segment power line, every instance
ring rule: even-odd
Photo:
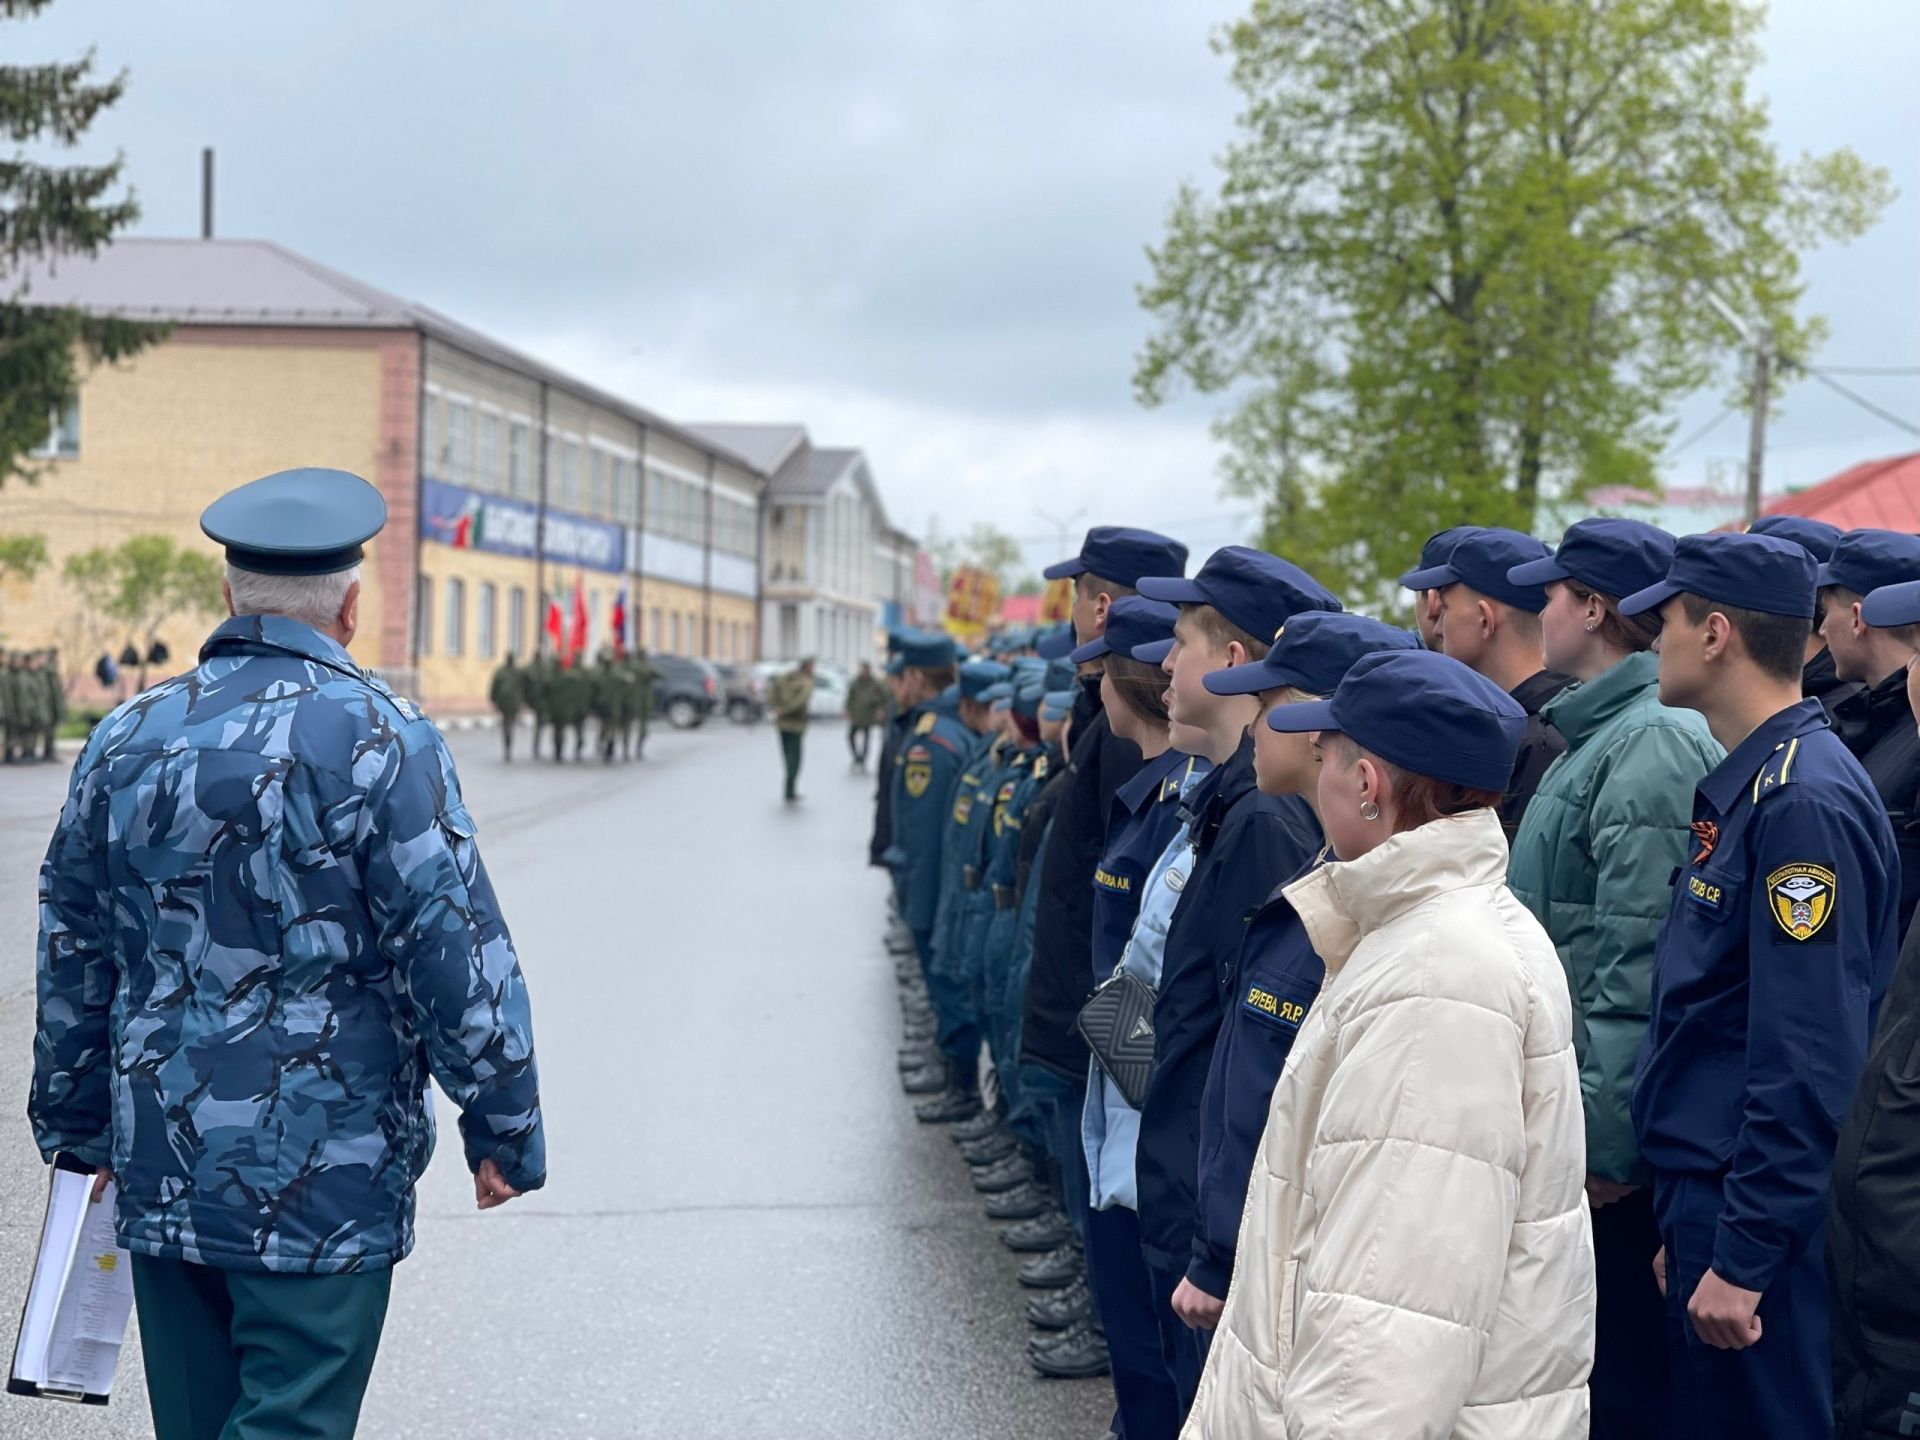
[[[1692,432],[1684,439],[1668,447],[1666,453],[1669,457],[1677,455],[1703,438],[1728,418],[1736,413],[1734,407],[1728,405],[1709,421]]]
[[[1920,436],[1920,427],[1877,405],[1841,384],[1819,367],[1801,366],[1806,372],[1821,383],[1884,422],[1916,436]]]
[[[1828,374],[1854,376],[1895,376],[1920,377],[1920,366],[1852,366],[1828,365],[1822,367]]]

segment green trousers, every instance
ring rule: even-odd
[[[340,1275],[280,1275],[228,1270],[135,1254],[131,1267],[156,1440],[351,1440],[385,1321],[392,1269]]]
[[[801,767],[804,733],[781,730],[780,735],[785,771],[785,798],[791,800],[796,798],[796,786]]]

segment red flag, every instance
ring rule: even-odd
[[[583,574],[577,576],[573,597],[572,624],[568,647],[570,656],[576,659],[587,649],[589,622],[585,596],[584,578]]]
[[[616,657],[623,658],[626,652],[626,635],[627,623],[626,590],[623,585],[616,594],[610,622],[613,636],[613,647]]]
[[[563,648],[563,616],[559,597],[556,593],[550,595],[544,627],[553,655],[561,656]]]

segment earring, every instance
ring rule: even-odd
[[[1367,801],[1362,804],[1359,812],[1363,820],[1370,822],[1377,821],[1380,817],[1380,810],[1375,802]]]
[[[1597,621],[1592,620],[1588,620],[1585,625],[1586,632],[1591,633],[1597,630]]]

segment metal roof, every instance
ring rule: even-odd
[[[764,473],[772,475],[790,458],[796,448],[808,445],[809,439],[805,426],[797,424],[741,424],[721,422],[693,422],[687,428],[752,461]]]
[[[572,394],[764,476],[774,469],[728,444],[584,382],[434,310],[363,283],[267,240],[125,237],[92,256],[65,256],[24,266],[13,285],[25,303],[76,308],[91,314],[192,325],[274,326],[417,330],[436,340]]]
[[[1780,498],[1767,505],[1762,513],[1799,515],[1826,521],[1844,530],[1873,528],[1920,534],[1920,451],[1858,464],[1816,485]]]

